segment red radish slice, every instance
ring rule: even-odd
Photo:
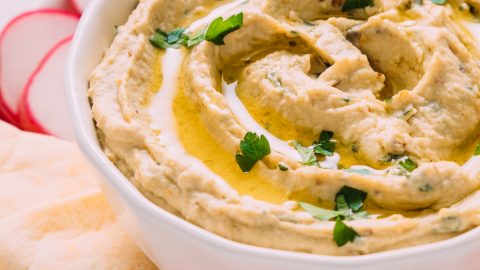
[[[53,135],[65,139],[74,140],[71,121],[70,121],[68,109],[65,98],[63,78],[64,78],[64,67],[72,37],[69,37],[56,45],[45,57],[34,73],[31,76],[28,82],[19,105],[19,118],[21,127],[29,131],[38,132]]]
[[[83,12],[88,5],[91,1],[89,0],[70,0],[75,9],[80,13],[84,13]]]
[[[60,41],[73,34],[79,18],[78,14],[52,9],[43,9],[25,13],[17,17],[10,22],[3,31],[0,36],[0,112],[6,119],[14,124],[18,124],[17,106],[26,83],[29,77],[38,65],[43,56],[56,44]]]
[[[43,8],[52,8],[65,10],[74,12],[78,13],[71,0],[41,0],[41,3],[40,3]]]

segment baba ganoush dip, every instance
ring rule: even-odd
[[[358,255],[420,245],[454,237],[480,225],[480,51],[475,35],[477,13],[480,9],[480,0],[243,0],[239,1],[187,0],[141,0],[124,25],[117,28],[115,40],[90,78],[89,96],[100,142],[106,154],[144,195],[159,206],[190,222],[216,234],[235,241],[269,248],[329,255]]]

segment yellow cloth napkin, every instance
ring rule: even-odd
[[[114,215],[97,185],[94,175],[74,144],[46,136],[23,132],[5,123],[0,121],[0,270],[43,269],[53,270],[124,269],[157,269],[118,225]]]

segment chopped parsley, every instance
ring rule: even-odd
[[[317,154],[327,156],[333,156],[334,152],[335,152],[336,142],[332,140],[334,133],[330,131],[322,131],[320,135],[319,141],[315,142],[314,145],[314,150],[315,154]]]
[[[209,41],[217,45],[224,45],[224,38],[229,34],[239,29],[243,26],[243,12],[232,16],[225,20],[221,17],[214,20],[209,26],[205,34],[205,40]]]
[[[480,156],[480,144],[478,145],[477,146],[475,150],[474,155],[475,156]]]
[[[403,168],[409,172],[410,172],[414,171],[417,167],[417,164],[409,158],[408,157],[405,159],[400,161],[398,164]]]
[[[271,153],[270,145],[268,141],[264,135],[259,136],[255,133],[251,132],[247,132],[244,138],[240,143],[241,155],[240,153],[235,156],[237,162],[243,172],[248,172],[252,169],[256,162],[260,160]]]
[[[334,135],[334,133],[330,131],[322,131],[318,141],[314,142],[312,146],[308,147],[303,146],[298,142],[294,141],[293,144],[294,147],[300,155],[302,160],[301,163],[302,165],[313,166],[318,166],[317,155],[322,156],[333,156],[335,151],[336,141],[332,139]]]
[[[336,220],[334,229],[333,234],[334,239],[336,243],[339,247],[343,246],[349,242],[353,242],[358,235],[358,234],[353,228],[346,225],[343,221],[341,217],[337,217]]]
[[[334,240],[339,248],[349,242],[353,242],[358,234],[354,229],[346,225],[343,221],[348,220],[362,219],[368,217],[368,213],[362,209],[364,202],[366,199],[368,194],[362,191],[345,185],[336,195],[335,200],[336,205],[334,210],[328,210],[306,203],[300,203],[300,206],[311,215],[315,218],[324,221],[336,219],[333,235]]]
[[[336,210],[341,210],[347,208],[351,208],[354,212],[358,212],[363,206],[363,204],[367,197],[367,193],[363,191],[362,191],[348,186],[344,186],[336,195],[336,204],[338,209]],[[341,204],[338,202],[342,202],[346,204]]]
[[[200,43],[204,40],[209,41],[217,45],[224,45],[224,38],[229,34],[239,29],[243,26],[243,12],[232,16],[225,20],[221,17],[219,17],[212,22],[208,27],[195,33],[186,33],[186,28],[181,27],[167,33],[158,28],[155,33],[155,34],[150,37],[150,41],[152,45],[160,49],[175,48],[179,48],[180,46],[184,46],[190,48]]]
[[[167,33],[159,29],[156,30],[155,34],[150,37],[150,40],[151,44],[158,48],[164,49],[169,48],[179,48],[181,44],[182,45],[186,46],[189,38],[184,32],[187,30],[184,28],[178,28],[168,33]]]
[[[300,206],[312,216],[317,219],[321,220],[326,221],[333,219],[340,216],[342,214],[338,211],[325,209],[315,206],[311,204],[300,202]]]
[[[313,166],[317,166],[318,162],[314,152],[314,149],[310,147],[305,147],[298,142],[294,141],[293,144],[294,147],[301,157],[301,163],[302,165]]]
[[[373,6],[373,0],[346,0],[343,5],[341,11],[344,12],[353,10],[363,8],[370,6]]]

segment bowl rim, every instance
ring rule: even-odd
[[[163,209],[147,199],[138,190],[115,166],[106,156],[100,148],[96,137],[91,136],[88,130],[93,124],[93,119],[89,117],[91,121],[86,121],[82,115],[90,115],[90,109],[86,110],[82,108],[81,103],[86,101],[87,84],[85,83],[81,92],[76,90],[75,79],[78,74],[77,58],[81,58],[82,44],[86,38],[86,34],[89,30],[89,24],[90,18],[98,13],[102,3],[106,1],[116,1],[114,0],[94,0],[87,8],[80,19],[70,50],[66,65],[65,80],[67,101],[77,143],[85,156],[96,169],[100,171],[105,181],[109,182],[129,205],[143,214],[163,223],[173,229],[189,235],[199,241],[216,249],[273,260],[287,260],[291,262],[321,264],[328,264],[338,266],[358,266],[410,258],[426,254],[443,251],[462,246],[474,241],[480,241],[480,226],[459,235],[445,240],[422,245],[386,251],[371,254],[351,256],[336,256],[312,254],[261,247],[237,242],[215,234],[193,224]]]

